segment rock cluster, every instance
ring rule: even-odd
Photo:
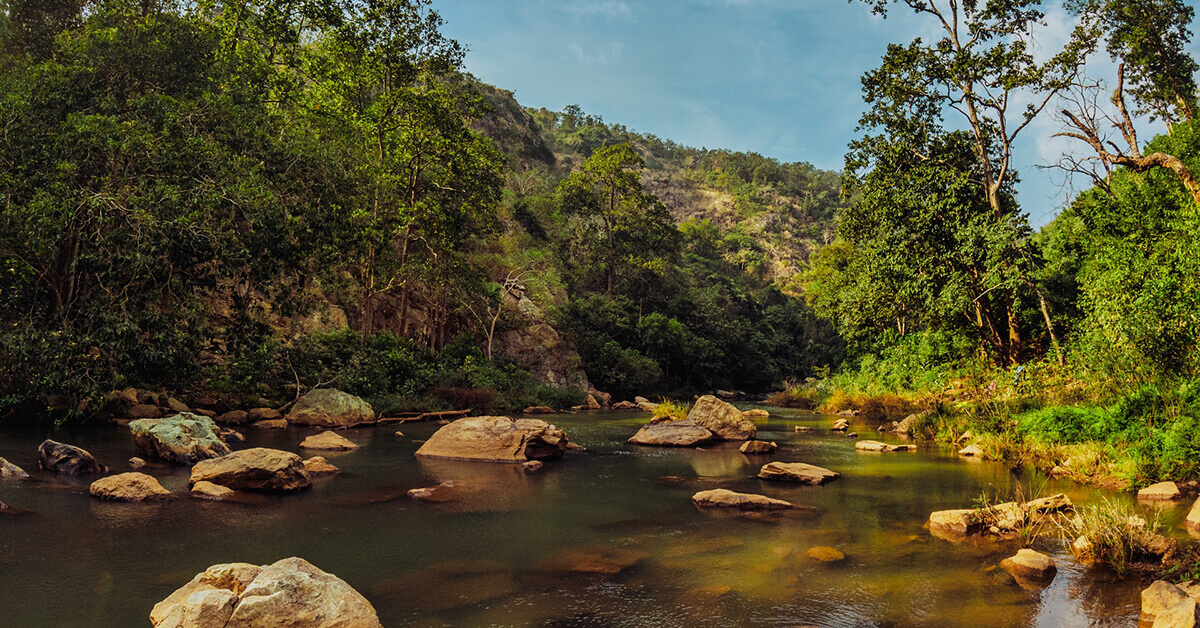
[[[1021,503],[1007,502],[981,509],[958,509],[933,512],[929,519],[929,527],[932,534],[952,540],[974,535],[986,533],[1002,537],[1012,535],[1024,524],[1037,522],[1052,514],[1072,510],[1073,506],[1069,498],[1064,494],[1058,494],[1047,497],[1032,500]]]

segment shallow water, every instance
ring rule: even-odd
[[[412,455],[436,424],[386,425],[343,432],[363,447],[352,453],[325,455],[345,473],[318,481],[313,491],[294,496],[257,498],[250,503],[216,503],[184,498],[151,504],[101,503],[86,495],[88,481],[36,473],[36,446],[48,434],[0,433],[0,454],[36,475],[33,480],[0,483],[0,501],[32,513],[0,516],[0,625],[7,627],[74,626],[147,626],[150,607],[211,564],[237,561],[264,564],[296,554],[347,581],[374,603],[385,626],[796,626],[1129,626],[1137,623],[1138,587],[1110,582],[1081,570],[1060,547],[1053,547],[1060,574],[1043,590],[1026,590],[1001,578],[994,566],[1016,548],[1010,544],[955,544],[934,538],[922,527],[933,510],[967,507],[983,492],[1009,494],[1020,483],[1041,493],[1066,492],[1078,504],[1106,494],[1065,482],[1016,475],[1000,464],[959,459],[946,448],[924,448],[916,453],[868,454],[854,451],[854,441],[827,430],[830,418],[773,409],[773,418],[760,424],[760,437],[780,444],[776,455],[747,458],[732,444],[701,449],[654,449],[624,443],[645,417],[626,413],[596,413],[547,417],[588,449],[530,474],[503,464],[417,461]],[[710,514],[691,506],[693,492],[719,486],[814,506],[816,513],[768,521]],[[126,460],[136,454],[125,428],[102,426],[49,435],[88,449],[116,472],[128,471]],[[758,466],[772,460],[809,462],[844,474],[821,488],[768,483],[752,478]],[[450,479],[469,479],[477,491],[461,502],[433,505],[409,501],[404,491]],[[247,433],[247,444],[293,450],[310,432],[291,430]],[[615,575],[562,573],[580,562],[597,565],[596,553],[631,567]],[[187,469],[152,466],[145,469],[174,492],[186,491]],[[814,546],[834,546],[847,556],[842,563],[822,564],[804,555]],[[812,434],[794,433],[795,424],[815,427]]]

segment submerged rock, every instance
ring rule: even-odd
[[[840,477],[840,473],[813,465],[804,463],[771,462],[761,468],[758,474],[759,478],[766,480],[796,482],[811,485],[819,485]]]
[[[1138,500],[1175,500],[1183,496],[1175,482],[1171,481],[1166,481],[1157,483],[1139,490],[1137,496]]]
[[[743,412],[743,416],[750,418],[760,418],[765,419],[770,417],[769,411],[762,409],[752,409]]]
[[[227,499],[234,495],[235,491],[226,487],[218,485],[208,481],[199,481],[192,486],[190,492],[191,496],[201,499],[212,500],[217,501]]]
[[[1046,555],[1030,549],[1020,549],[1015,556],[1002,560],[1000,565],[1019,581],[1028,581],[1043,583],[1053,579],[1057,571],[1053,559]]]
[[[322,450],[341,451],[347,451],[356,449],[360,446],[338,434],[331,431],[325,431],[319,434],[310,436],[302,441],[299,446],[302,448]]]
[[[108,473],[108,467],[100,463],[97,459],[84,449],[47,439],[39,447],[39,464],[42,469],[52,472],[76,476],[83,475]]]
[[[372,593],[424,612],[440,612],[471,605],[506,596],[516,592],[520,589],[520,584],[511,568],[497,561],[451,561],[435,564],[398,578],[383,580],[371,586]]]
[[[777,444],[774,442],[752,440],[744,443],[738,450],[744,454],[769,454],[774,453],[777,449]]]
[[[439,429],[419,448],[415,455],[421,457],[500,462],[525,462],[529,460],[555,458],[561,457],[567,447],[568,437],[564,431],[544,421],[536,419],[526,419],[514,420],[508,417],[485,416],[459,419]]]
[[[881,452],[902,452],[915,451],[916,447],[912,445],[892,445],[872,440],[862,440],[855,443],[855,449],[860,451]]]
[[[228,455],[199,462],[192,469],[189,485],[194,485],[202,480],[237,490],[273,492],[292,492],[311,488],[311,483],[301,458],[293,453],[265,448],[253,448],[232,453]]]
[[[374,423],[376,416],[371,406],[359,397],[333,389],[316,389],[301,397],[286,415],[287,423],[298,425],[339,428]]]
[[[382,628],[375,610],[367,600],[344,581],[315,567],[302,559],[293,557],[262,567],[241,563],[214,565],[155,606],[150,615],[152,625],[159,628],[249,628],[263,626],[298,628]]]
[[[702,508],[731,508],[741,510],[779,510],[796,508],[795,504],[786,501],[769,498],[763,495],[738,493],[725,489],[712,489],[694,494],[692,500],[695,505]]]
[[[27,479],[30,475],[18,466],[1,457],[0,458],[0,478],[7,479]]]
[[[146,474],[135,472],[129,472],[101,478],[92,483],[89,488],[89,494],[93,497],[104,500],[131,502],[168,497],[172,494],[167,490],[153,477]]]
[[[657,446],[677,446],[681,447],[694,446],[711,442],[715,437],[711,431],[689,420],[679,420],[645,425],[632,437],[627,441],[634,444]]]
[[[757,426],[743,415],[737,408],[711,395],[704,395],[697,400],[687,416],[687,420],[711,431],[718,439],[735,441],[752,439],[757,434]]]
[[[534,566],[535,570],[546,572],[604,575],[615,575],[634,566],[648,555],[644,551],[608,546],[588,546],[562,550],[543,559]]]
[[[176,465],[190,465],[202,460],[226,455],[231,451],[227,444],[220,438],[219,429],[212,419],[191,413],[181,413],[174,416],[162,419],[141,419],[130,422],[129,427],[135,445],[141,454],[148,457],[161,459]]]
[[[824,546],[818,546],[810,549],[806,552],[806,556],[815,560],[826,563],[839,562],[845,559],[845,555],[840,551],[835,548]]]

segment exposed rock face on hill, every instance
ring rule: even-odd
[[[499,347],[507,357],[528,368],[538,381],[590,391],[591,386],[582,368],[580,357],[574,344],[562,337],[556,329],[549,324],[542,310],[529,297],[526,287],[518,282],[508,286],[502,300],[504,307],[518,315],[523,321],[523,325],[505,331],[498,339]]]

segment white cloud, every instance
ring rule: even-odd
[[[633,20],[633,13],[629,5],[625,2],[604,0],[606,1],[576,3],[568,6],[567,10],[579,18],[590,17],[601,17],[613,20]]]
[[[623,50],[624,46],[621,42],[612,41],[596,49],[585,49],[581,43],[574,43],[568,44],[567,49],[571,52],[582,62],[588,65],[596,66],[609,64],[619,58]]]

